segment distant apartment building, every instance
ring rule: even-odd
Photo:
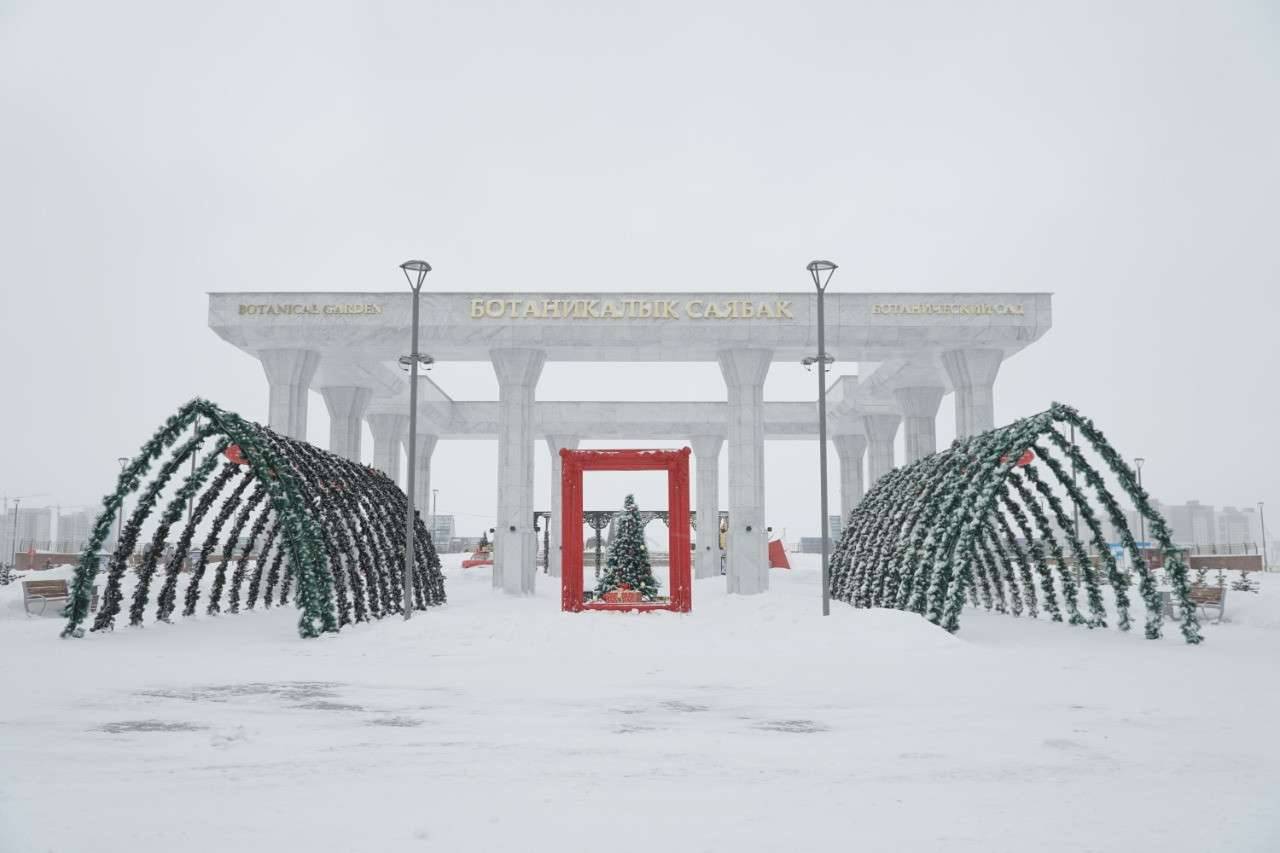
[[[436,515],[432,520],[431,532],[433,544],[438,552],[448,551],[455,534],[455,519],[453,515]]]
[[[52,549],[61,552],[76,552],[83,549],[91,537],[94,525],[101,511],[95,510],[80,510],[74,512],[62,513],[57,516],[57,526]],[[114,526],[111,532],[113,538],[115,531]]]
[[[1261,524],[1257,512],[1252,508],[1238,509],[1234,507],[1225,507],[1218,513],[1217,524],[1217,543],[1225,545],[1254,545],[1260,548],[1262,540]]]
[[[1208,550],[1217,549],[1227,550],[1231,546],[1261,549],[1262,538],[1261,519],[1253,508],[1224,507],[1220,509],[1193,500],[1182,504],[1164,504],[1153,500],[1153,507],[1165,518],[1175,545]],[[1152,541],[1151,524],[1139,519],[1136,511],[1131,510],[1126,513],[1127,520],[1134,537]],[[1108,523],[1103,521],[1110,542],[1119,542],[1118,532]]]
[[[53,510],[47,507],[19,507],[16,511],[16,525],[14,509],[10,508],[0,517],[0,561],[9,563],[15,550],[15,536],[17,550],[25,551],[32,548],[39,550],[47,550],[51,543],[51,533]]]
[[[1198,501],[1189,501],[1179,505],[1160,505],[1160,510],[1169,526],[1175,544],[1184,546],[1211,545],[1220,541],[1215,507],[1202,504]]]
[[[812,554],[820,554],[822,549],[822,540],[821,536],[814,536],[810,537],[800,537],[795,548],[797,553]],[[829,545],[829,551],[834,546]]]

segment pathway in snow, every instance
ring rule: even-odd
[[[693,614],[560,614],[557,589],[541,575],[538,596],[519,600],[491,592],[487,569],[448,572],[450,605],[409,622],[388,620],[311,642],[296,638],[292,609],[204,618],[61,641],[58,619],[24,619],[18,584],[0,589],[0,851],[333,850],[810,850],[852,847],[862,850],[1274,851],[1280,848],[1280,691],[1274,684],[1280,645],[1280,580],[1269,576],[1263,594],[1229,596],[1231,624],[1206,626],[1206,644],[1186,648],[1172,625],[1165,641],[968,611],[955,638],[908,614],[834,606],[830,620],[819,618],[817,577],[812,567],[774,573],[770,595],[729,598],[720,578],[696,582]]]

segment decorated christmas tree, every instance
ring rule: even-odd
[[[644,537],[644,527],[633,495],[628,495],[625,500],[623,511],[617,518],[616,532],[609,546],[606,570],[598,582],[595,592],[597,598],[615,590],[626,589],[637,591],[643,601],[652,601],[658,597],[658,584],[653,574]]]

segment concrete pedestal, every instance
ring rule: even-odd
[[[763,385],[773,355],[769,349],[736,349],[718,353],[718,361],[727,389],[727,433],[729,445],[729,533],[727,539],[727,588],[730,593],[753,594],[766,591],[769,585],[764,487],[764,424]]]
[[[896,414],[868,414],[862,416],[863,425],[868,443],[868,484],[873,487],[878,479],[895,468],[894,451],[894,441],[902,418]]]
[[[910,464],[937,451],[936,420],[939,407],[945,391],[944,387],[915,386],[895,389],[893,393],[903,419],[905,459],[903,464]]]
[[[373,438],[373,460],[372,467],[382,471],[395,482],[400,483],[400,457],[402,437],[407,428],[408,415],[397,413],[372,413],[365,415]]]
[[[832,437],[839,462],[840,478],[840,495],[842,519],[847,523],[850,514],[861,500],[864,493],[863,462],[867,445],[867,437],[861,434],[839,434]]]
[[[692,436],[689,440],[694,456],[695,471],[696,531],[696,548],[694,566],[696,578],[714,577],[720,574],[718,471],[719,454],[725,439],[717,435]]]
[[[993,385],[1003,357],[1001,350],[972,348],[943,351],[941,359],[955,392],[956,434],[958,438],[965,438],[994,429]]]
[[[490,355],[499,384],[498,472],[498,506],[494,548],[493,586],[512,594],[532,594],[535,585],[537,547],[533,516],[533,443],[534,439],[533,406],[537,384],[546,356],[542,350],[519,348],[491,350]]]
[[[363,419],[373,393],[371,388],[356,386],[328,386],[320,388],[330,419],[329,451],[355,462],[360,463],[363,426]]]
[[[580,444],[578,436],[556,435],[548,435],[545,440],[551,456],[551,500],[550,505],[551,517],[549,521],[547,566],[549,575],[557,578],[561,577],[563,560],[562,547],[562,526],[563,497],[562,486],[563,466],[560,454],[561,449],[576,450]]]
[[[306,441],[308,392],[320,360],[320,354],[316,350],[297,348],[260,349],[257,353],[269,383],[269,404],[268,425],[272,430],[295,439]]]

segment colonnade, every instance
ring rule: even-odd
[[[846,517],[870,485],[897,465],[895,443],[899,429],[904,430],[905,464],[936,452],[936,418],[944,393],[955,391],[955,435],[965,437],[994,428],[993,387],[1002,358],[1001,349],[968,348],[936,353],[945,378],[922,382],[917,374],[878,399],[858,402],[832,420],[830,436],[838,458],[840,511]],[[769,586],[763,445],[766,437],[763,386],[775,354],[771,349],[744,347],[719,351],[717,359],[726,388],[727,410],[723,431],[687,435],[695,459],[696,511],[701,519],[718,518],[719,454],[728,442],[728,489],[727,584],[730,592],[750,594],[766,591]],[[513,594],[531,594],[535,583],[537,544],[533,520],[535,505],[533,484],[536,388],[547,354],[536,348],[498,348],[488,353],[498,380],[498,478],[493,586]],[[361,460],[362,421],[368,423],[373,440],[373,465],[397,478],[409,421],[398,400],[375,400],[375,389],[349,383],[318,386],[330,416],[329,450],[353,460]],[[269,427],[292,438],[306,439],[308,392],[323,358],[319,349],[275,348],[257,351],[269,384]],[[439,428],[429,422],[418,424],[415,501],[424,511],[431,503],[430,466]],[[719,575],[718,523],[697,529],[695,576]],[[556,434],[544,436],[553,465],[552,513],[559,515],[559,449],[576,447],[586,435]],[[550,574],[560,575],[559,523],[551,523]]]

